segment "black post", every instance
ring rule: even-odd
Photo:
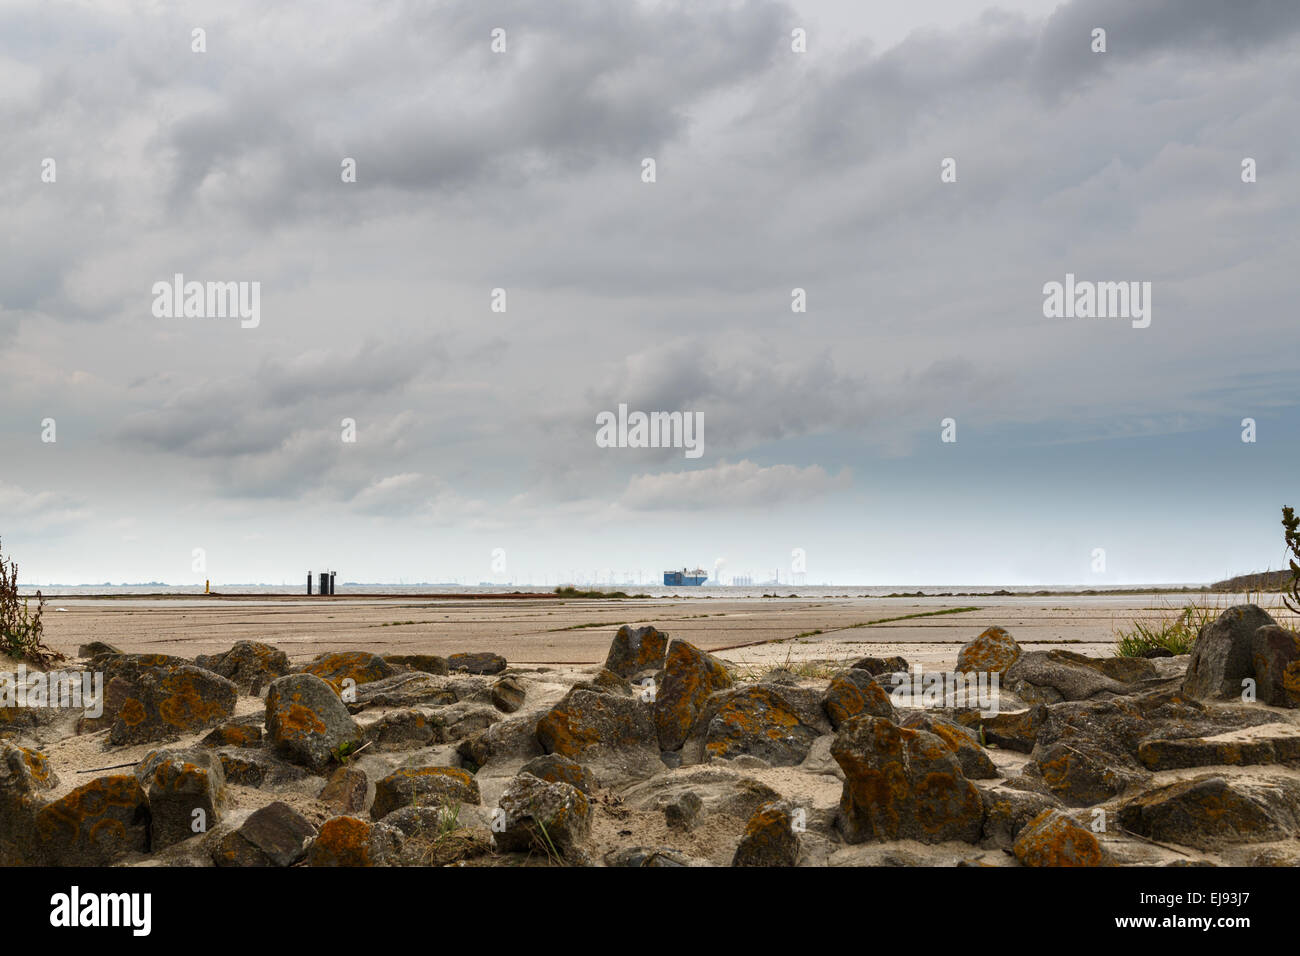
[[[312,576],[311,572],[307,572],[307,594],[308,596],[312,595]]]
[[[320,572],[319,577],[319,592],[321,596],[328,596],[328,581],[326,572]]]
[[[329,578],[329,592],[332,597],[335,593],[335,582],[336,572],[331,571]]]

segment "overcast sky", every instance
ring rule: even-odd
[[[787,580],[793,548],[805,550],[808,583],[1090,584],[1201,581],[1284,563],[1279,506],[1300,503],[1296,298],[1300,243],[1300,5],[1288,0],[1018,0],[662,2],[476,0],[472,2],[146,3],[7,0],[0,14],[0,534],[29,582],[299,582],[308,568],[336,567],[342,581],[548,580],[699,565]],[[1043,286],[1073,273],[1081,280],[1151,282],[1150,327],[1121,318],[1044,318]],[[705,451],[597,447],[596,415],[618,408],[701,413]],[[185,279],[261,283],[261,321],[154,316],[154,282]],[[791,311],[793,288],[806,289],[807,312]],[[1257,183],[1242,182],[1244,158],[1256,161]],[[356,183],[342,182],[343,159],[356,160]],[[806,53],[792,51],[793,30],[807,30]],[[1106,29],[1106,53],[1091,51],[1096,27]],[[940,181],[944,159],[955,159],[956,182]],[[1244,418],[1255,419],[1257,441],[1242,442]]]

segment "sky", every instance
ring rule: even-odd
[[[1285,564],[1279,508],[1300,502],[1296,306],[1300,237],[1300,6],[1288,0],[1068,0],[643,2],[499,0],[284,3],[7,1],[0,15],[0,537],[27,582],[298,583],[311,568],[366,582],[655,580],[668,567],[829,584],[1105,585],[1205,581]],[[601,447],[596,419],[619,409],[683,413],[703,422],[701,455],[679,448]],[[1044,315],[1046,284],[1087,281],[1149,284],[1149,319]],[[258,284],[257,322],[160,308],[155,285],[183,281]]]

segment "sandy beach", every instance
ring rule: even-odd
[[[843,661],[869,654],[899,654],[914,662],[951,666],[960,646],[994,624],[1007,629],[1030,651],[1063,646],[1081,653],[1104,656],[1112,653],[1116,627],[1129,627],[1134,619],[1169,618],[1192,599],[1225,608],[1246,599],[1239,595],[1190,596],[1136,592],[1132,594],[968,597],[699,599],[694,597],[615,600],[564,599],[548,596],[489,596],[468,600],[460,598],[274,597],[50,598],[45,616],[47,643],[72,657],[80,645],[98,639],[130,652],[166,653],[186,657],[221,652],[240,640],[256,640],[282,649],[295,664],[327,652],[361,650],[382,655],[484,651],[500,654],[513,664],[598,664],[604,660],[612,634],[620,624],[652,625],[736,665],[765,667],[784,662]]]

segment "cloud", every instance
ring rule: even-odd
[[[746,459],[732,464],[724,462],[709,468],[690,471],[640,475],[633,478],[619,501],[624,506],[635,511],[681,510],[688,511],[764,507],[804,501],[845,489],[851,484],[851,474],[846,468],[833,476],[819,465],[806,466],[776,465],[764,467]]]

